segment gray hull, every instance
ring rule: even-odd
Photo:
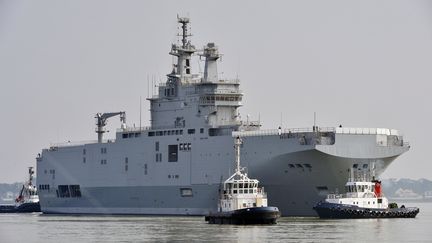
[[[38,183],[49,184],[52,189],[40,191],[41,208],[44,213],[114,214],[203,215],[215,210],[219,193],[220,183],[229,176],[234,158],[232,150],[232,136],[205,137],[194,143],[192,138],[192,149],[179,155],[179,162],[152,162],[143,164],[152,152],[143,152],[135,158],[129,154],[128,171],[124,170],[120,153],[128,154],[136,149],[132,144],[119,141],[109,144],[90,144],[79,146],[60,147],[55,150],[44,150],[43,156],[38,159]],[[269,205],[278,207],[284,216],[317,216],[311,207],[324,198],[326,194],[337,189],[343,190],[349,168],[357,167],[360,171],[371,162],[376,163],[380,173],[399,155],[408,150],[408,146],[381,146],[376,143],[376,135],[358,135],[336,134],[335,139],[327,144],[311,144],[313,136],[307,135],[311,138],[304,143],[298,141],[298,137],[287,138],[279,135],[245,136],[242,151],[242,162],[248,169],[248,173],[259,180],[268,193]],[[101,165],[98,159],[81,162],[82,151],[86,148],[87,158],[92,151],[99,152],[100,148],[108,146],[111,156],[107,155],[108,164]],[[56,186],[61,185],[80,184],[82,197],[75,198],[58,196]],[[146,146],[144,141],[135,143],[145,148],[152,147],[153,141]],[[182,189],[191,189],[192,195],[182,195]],[[167,145],[159,140],[161,149]],[[146,175],[143,167],[147,168]],[[45,174],[44,171],[53,172]]]

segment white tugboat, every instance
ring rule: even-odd
[[[205,217],[205,220],[212,224],[275,224],[278,217],[280,217],[280,212],[277,207],[269,207],[267,203],[267,196],[263,188],[258,187],[259,181],[248,177],[243,168],[240,167],[240,148],[242,141],[239,136],[235,140],[236,166],[235,173],[232,175],[224,182],[218,205],[218,213],[212,213]]]
[[[372,170],[367,174],[357,174],[351,169],[350,177],[345,187],[346,190],[346,194],[328,194],[326,199],[320,202],[313,208],[318,214],[320,218],[403,218],[414,218],[419,213],[419,209],[416,207],[406,208],[402,205],[399,209],[395,203],[389,203],[387,198],[383,194],[381,188],[381,181],[375,179],[374,172],[374,165],[372,165]]]
[[[0,205],[0,213],[20,213],[39,212],[41,211],[39,201],[39,199],[36,186],[33,183],[33,176],[34,172],[33,167],[29,167],[29,180],[23,184],[19,196],[15,200],[15,204],[5,205]]]

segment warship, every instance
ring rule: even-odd
[[[178,22],[181,27],[180,40],[177,44],[172,44],[169,54],[177,59],[166,81],[157,86],[157,94],[149,97],[151,118],[149,127],[129,126],[126,122],[126,115],[124,111],[95,114],[97,140],[88,142],[67,142],[48,146],[36,157],[40,205],[43,213],[69,214],[132,214],[175,215],[204,215],[208,212],[217,210],[220,186],[231,174],[231,163],[235,158],[233,137],[242,137],[242,155],[249,174],[257,178],[268,193],[268,200],[286,216],[317,216],[312,207],[332,190],[344,188],[346,175],[350,169],[367,171],[369,163],[377,164],[377,176],[381,173],[399,156],[411,148],[398,130],[383,128],[319,127],[315,125],[305,128],[292,128],[262,129],[259,121],[242,120],[239,112],[243,96],[238,79],[223,79],[219,77],[217,65],[221,55],[216,43],[209,43],[199,49],[192,45],[190,38],[190,18],[178,17]],[[116,132],[115,139],[103,139],[108,119],[116,116],[120,117],[121,125]],[[192,58],[198,58],[204,62],[204,73],[194,73],[191,66]]]

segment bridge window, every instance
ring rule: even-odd
[[[195,129],[188,129],[188,134],[195,134]]]

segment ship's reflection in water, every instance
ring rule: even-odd
[[[432,237],[432,233],[429,228],[432,223],[432,203],[415,203],[420,209],[419,215],[413,219],[391,219],[321,220],[317,218],[280,218],[277,225],[262,226],[211,225],[204,222],[204,217],[183,217],[103,216],[76,216],[25,214],[0,214],[0,242],[120,242],[170,242],[175,241],[184,242],[201,241],[228,242],[265,242],[269,241],[290,242],[407,242],[429,242]]]

